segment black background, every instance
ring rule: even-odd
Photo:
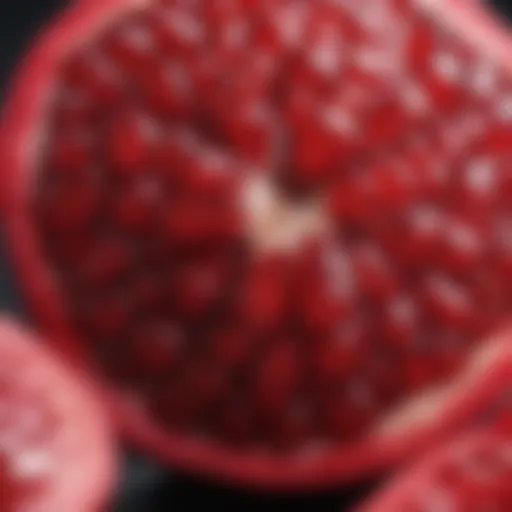
[[[226,512],[242,510],[247,511],[303,511],[326,512],[347,510],[371,489],[371,485],[354,487],[342,492],[325,495],[288,497],[282,496],[254,496],[244,493],[218,487],[185,475],[181,475],[160,467],[140,455],[123,451],[121,463],[122,475],[117,498],[114,508],[115,512],[157,512],[171,509],[177,512],[198,511],[204,508]],[[66,0],[0,0],[0,85],[3,98],[8,79],[13,67],[41,25],[55,12],[66,4]],[[0,232],[0,310],[9,310],[25,317],[23,303],[16,289],[14,279],[9,269],[7,252]],[[512,21],[512,0],[493,0],[492,4]]]

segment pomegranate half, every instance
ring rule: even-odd
[[[88,380],[82,378],[43,346],[39,338],[10,320],[2,317],[0,324],[0,497],[2,512],[101,512],[113,483],[114,463],[113,441],[107,416],[100,406]]]
[[[108,384],[108,399],[121,429],[139,446],[177,466],[238,483],[265,488],[319,487],[361,476],[394,463],[443,427],[484,387],[492,385],[492,366],[506,345],[479,342],[512,311],[511,66],[512,38],[482,7],[458,1],[424,0],[87,0],[71,7],[40,37],[13,84],[2,127],[3,161],[2,188],[9,244],[28,297],[42,326],[74,356],[89,362]]]

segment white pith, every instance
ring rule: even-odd
[[[315,239],[328,237],[331,228],[329,218],[319,199],[315,198],[300,202],[288,199],[284,196],[268,174],[261,172],[255,172],[245,178],[241,190],[241,200],[245,223],[247,236],[256,253],[281,252],[292,252],[298,250],[303,242],[309,239]]]

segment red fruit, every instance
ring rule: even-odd
[[[395,463],[420,438],[411,424],[418,420],[426,432],[446,421],[440,411],[417,418],[413,412],[434,389],[439,402],[488,342],[482,336],[512,312],[510,125],[506,110],[510,99],[509,39],[481,8],[452,1],[209,0],[90,0],[76,3],[38,44],[15,84],[2,127],[2,196],[8,242],[42,326],[89,350],[101,364],[104,379],[116,385],[115,414],[123,429],[141,445],[178,466],[262,487],[309,487],[329,484]]]
[[[440,510],[444,508],[465,512],[481,510],[497,512],[507,512],[512,506],[512,493],[510,489],[510,483],[512,476],[512,465],[510,454],[512,430],[505,426],[510,412],[505,408],[498,417],[493,418],[494,425],[485,427],[480,426],[469,432],[463,432],[446,444],[442,444],[415,463],[413,467],[403,472],[366,504],[356,510],[363,512],[414,511]]]
[[[507,512],[512,506],[512,495],[509,484],[512,477],[512,468],[509,455],[511,438],[498,435],[491,431],[479,431],[462,437],[439,449],[414,466],[412,470],[398,477],[390,486],[368,505],[358,509],[367,512],[408,511],[421,512],[429,510],[441,510],[444,506],[461,512],[483,510],[497,512]]]
[[[0,329],[0,410],[0,479],[2,510],[9,512],[24,510],[30,511],[49,510],[60,512],[70,510],[91,511],[103,508],[110,490],[114,468],[113,444],[104,412],[98,403],[89,382],[45,348],[40,346],[41,340],[9,320],[2,319]]]

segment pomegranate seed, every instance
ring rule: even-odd
[[[165,304],[166,292],[165,286],[160,276],[156,273],[145,271],[141,271],[132,278],[130,283],[127,286],[128,290],[126,293],[133,297],[136,307],[138,311],[153,311],[157,310]]]
[[[185,264],[178,272],[173,283],[173,289],[177,303],[179,309],[186,318],[199,318],[203,316],[215,306],[222,297],[225,290],[225,285],[229,270],[227,266],[226,262],[208,258],[204,258],[203,261],[191,262]]]
[[[300,377],[300,365],[298,357],[297,349],[292,342],[284,340],[273,344],[263,356],[258,365],[253,369],[254,373],[253,381],[254,389],[254,400],[259,411],[266,416],[272,417],[275,413],[283,408],[292,398],[294,393],[297,389]]]
[[[236,186],[241,180],[237,163],[224,155],[214,150],[204,150],[190,159],[187,175],[186,186],[189,193],[200,196],[206,200],[213,199],[218,199],[231,202],[236,192]]]
[[[456,326],[467,327],[472,319],[472,298],[468,291],[449,278],[435,275],[427,278],[425,285],[425,297],[428,304],[432,311],[440,321],[449,326]]]
[[[201,21],[193,12],[190,4],[186,5],[169,5],[163,13],[159,11],[155,13],[155,18],[153,23],[156,39],[160,48],[166,53],[189,58],[198,53],[206,40],[206,31]]]
[[[298,2],[287,0],[281,0],[277,2],[265,3],[253,8],[258,10],[255,20],[257,20],[254,30],[254,38],[256,46],[262,49],[270,54],[279,56],[293,52],[300,44],[305,33],[308,16],[308,7],[307,2]]]
[[[286,280],[287,282],[285,262],[274,259],[267,259],[255,263],[252,267],[247,281],[242,289],[241,303],[242,317],[247,324],[258,333],[267,333],[279,326],[287,312],[287,301],[288,297]]]
[[[128,112],[118,117],[111,128],[111,132],[108,143],[108,152],[115,169],[122,173],[128,173],[141,172],[150,162],[154,143],[156,136],[155,127],[152,121],[139,112]]]
[[[107,38],[106,44],[107,52],[111,58],[124,69],[133,74],[140,73],[144,73],[152,68],[155,63],[154,54],[155,56],[156,45],[153,32],[148,24],[135,20],[130,23],[126,24],[119,30],[111,34]]]
[[[152,324],[147,324],[136,333],[131,341],[130,349],[133,360],[137,361],[138,369],[148,376],[152,378],[157,375],[164,375],[172,368],[176,365],[183,350],[184,340],[184,336],[179,327],[170,322],[157,322]]]
[[[212,356],[218,363],[229,368],[234,368],[238,367],[248,360],[251,354],[253,349],[256,345],[256,338],[251,334],[249,334],[240,327],[225,327],[214,333],[211,337],[210,344],[211,344]]]
[[[186,247],[216,245],[222,241],[233,240],[239,232],[240,226],[240,221],[233,210],[220,205],[209,206],[203,202],[182,199],[175,201],[169,208],[164,220],[164,227],[166,235],[173,245]]]
[[[405,214],[403,240],[403,252],[406,259],[417,263],[426,263],[436,259],[441,248],[442,238],[442,228],[444,221],[444,217],[437,207],[429,205],[420,205],[416,206]]]
[[[94,172],[85,172],[66,176],[65,179],[47,184],[42,184],[40,195],[37,199],[36,210],[43,220],[45,226],[50,232],[60,231],[69,232],[91,224],[97,216],[103,200],[103,193],[99,177]]]
[[[332,249],[319,249],[318,254],[313,247],[312,261],[305,265],[301,265],[298,269],[304,271],[305,275],[298,277],[301,281],[300,291],[301,313],[306,328],[314,335],[318,336],[324,333],[332,332],[347,316],[354,304],[354,285],[351,273],[352,267],[350,260],[340,248]]]
[[[380,300],[388,299],[394,295],[397,289],[397,278],[384,253],[376,246],[366,244],[357,248],[353,257],[355,264],[360,289],[371,297]]]
[[[100,240],[90,247],[85,261],[83,261],[76,275],[79,283],[88,287],[100,286],[111,282],[119,278],[129,270],[131,265],[130,251],[122,242],[115,240],[108,239]]]
[[[315,348],[315,366],[319,379],[331,383],[342,382],[346,379],[347,373],[353,369],[355,365],[363,360],[367,351],[367,333],[362,322],[355,320],[350,323],[341,327],[327,339],[319,339]]]
[[[335,173],[339,165],[348,145],[343,132],[343,127],[338,125],[336,117],[333,119],[329,112],[323,112],[318,105],[315,112],[311,112],[301,123],[292,127],[293,148],[295,153],[292,157],[292,164],[293,172],[300,183],[315,185],[321,184]]]
[[[483,259],[485,252],[485,240],[482,234],[470,224],[459,219],[450,219],[444,224],[443,243],[442,253],[445,265],[456,271],[466,271],[477,266]]]
[[[60,172],[70,173],[82,171],[91,165],[93,160],[91,139],[86,134],[70,133],[62,136],[54,144],[49,157],[49,164],[53,170]]]
[[[92,299],[89,303],[85,305],[84,309],[80,308],[78,314],[85,328],[86,332],[100,343],[110,344],[123,339],[123,336],[127,334],[133,311],[130,301],[124,296],[117,294],[110,294]]]
[[[323,412],[324,422],[328,435],[341,439],[353,439],[360,434],[362,425],[367,424],[370,418],[374,417],[377,406],[372,391],[365,384],[354,381],[349,384],[346,388],[329,398],[324,406],[325,408]]]
[[[421,327],[419,306],[412,296],[406,294],[400,294],[392,298],[385,306],[382,317],[382,329],[386,338],[393,346],[402,347],[406,347],[410,342]]]
[[[64,76],[65,82],[72,90],[83,94],[98,104],[98,107],[105,107],[108,105],[119,103],[120,98],[124,93],[119,75],[113,68],[107,58],[97,51],[92,51],[88,54],[84,55],[74,56],[69,62],[65,63]]]
[[[142,85],[141,86],[144,98],[149,106],[160,115],[165,115],[174,118],[186,118],[190,113],[192,106],[190,94],[190,81],[184,69],[175,64],[171,65],[167,63],[161,63],[157,66],[152,66],[141,78]]]
[[[161,206],[162,192],[160,185],[154,180],[150,178],[148,179],[135,179],[128,182],[124,185],[115,201],[113,215],[118,226],[131,230],[139,230],[151,227],[156,214]]]
[[[272,153],[273,145],[278,134],[276,132],[276,121],[270,108],[257,98],[243,98],[230,106],[225,122],[226,136],[240,152],[244,156],[256,161],[263,161],[268,160]]]

